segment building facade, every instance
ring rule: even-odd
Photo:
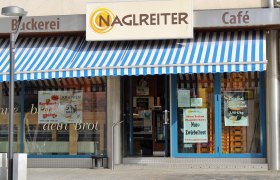
[[[212,164],[216,162],[223,167],[233,168],[226,161],[254,162],[249,165],[254,168],[262,168],[278,169],[279,142],[278,121],[278,50],[279,9],[270,7],[271,1],[246,1],[247,5],[236,0],[230,3],[219,1],[214,8],[202,0],[194,1],[193,20],[193,37],[188,39],[138,39],[129,39],[89,41],[85,36],[87,20],[85,14],[86,2],[68,1],[60,1],[61,6],[53,6],[53,1],[43,2],[55,8],[36,9],[40,3],[14,2],[31,13],[20,27],[21,35],[17,42],[15,68],[15,111],[14,140],[15,152],[23,152],[28,154],[28,167],[91,167],[91,155],[108,156],[108,167],[113,168],[114,165],[134,163],[141,161],[167,161],[173,164],[180,162],[186,163],[185,167],[196,168],[197,164],[188,164],[189,160]],[[8,35],[16,23],[15,19],[1,18],[0,41],[0,77],[1,85],[0,152],[7,152],[9,79],[9,42]],[[13,2],[0,3],[4,7]]]

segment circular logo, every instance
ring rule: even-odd
[[[89,21],[91,28],[96,32],[101,34],[109,32],[113,27],[114,26],[111,26],[113,20],[115,16],[111,11],[105,8],[100,8],[91,13]]]

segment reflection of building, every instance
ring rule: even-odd
[[[15,114],[15,145],[17,152],[25,152],[29,154],[29,166],[46,167],[49,162],[59,167],[91,167],[89,159],[91,154],[105,154],[111,159],[113,123],[124,120],[123,124],[114,126],[114,164],[135,163],[134,157],[153,157],[151,161],[161,161],[164,155],[173,157],[173,163],[180,162],[188,167],[195,167],[196,164],[187,164],[190,157],[197,161],[202,159],[204,164],[211,164],[219,162],[228,168],[228,159],[223,162],[223,158],[230,158],[231,162],[241,161],[246,164],[233,164],[238,168],[246,166],[247,161],[261,163],[259,168],[267,168],[267,158],[266,147],[272,148],[274,143],[266,142],[266,137],[271,131],[267,131],[265,124],[278,119],[274,117],[266,118],[266,99],[270,99],[270,93],[265,97],[265,83],[271,80],[264,72],[268,63],[276,62],[277,57],[266,57],[266,51],[276,56],[273,32],[267,35],[266,30],[271,27],[280,28],[278,20],[271,19],[265,20],[258,18],[260,13],[263,17],[272,17],[279,13],[278,9],[264,9],[254,1],[250,1],[255,9],[243,9],[242,12],[248,11],[249,23],[241,23],[229,24],[229,18],[239,13],[240,9],[211,10],[197,11],[206,5],[197,3],[194,12],[196,16],[194,27],[194,39],[119,41],[86,42],[85,37],[85,17],[80,15],[56,16],[32,17],[34,21],[43,22],[55,20],[59,21],[60,29],[38,29],[29,30],[17,41],[16,60],[16,99],[19,109]],[[44,91],[63,92],[82,91],[82,124],[69,123],[65,124],[51,124],[44,131],[44,124],[38,123],[38,111],[39,93]],[[9,41],[5,34],[10,31],[7,19],[0,19],[1,24],[0,55],[1,106],[3,110],[0,116],[0,152],[5,152],[7,141],[7,128],[8,118],[5,109],[7,105],[5,101],[8,96],[8,81]],[[248,126],[226,126],[224,118],[224,93],[229,92],[241,92],[248,92]],[[184,109],[207,108],[207,142],[184,143]],[[182,90],[188,90],[189,94],[184,98],[189,103],[177,102],[182,100],[177,92]],[[241,8],[225,1],[221,1],[220,6]],[[169,121],[171,135],[166,130],[164,120]],[[268,84],[267,92],[272,91],[275,84]],[[32,7],[25,7],[32,15]],[[164,114],[163,110],[168,110],[169,114]],[[267,75],[273,71],[268,68]],[[273,45],[266,49],[266,44]],[[162,161],[169,161],[168,156]],[[267,153],[272,157],[277,155]],[[277,103],[273,101],[268,105]]]
[[[104,145],[105,139],[105,127],[106,101],[105,103],[106,94],[105,89],[106,79],[101,77],[99,78],[79,78],[58,80],[58,79],[32,81],[16,82],[18,89],[17,94],[26,100],[20,102],[20,111],[15,114],[15,131],[17,135],[15,148],[18,152],[23,151],[27,153],[31,156],[39,156],[55,155],[59,156],[70,155],[78,155],[83,156],[91,154],[103,154],[107,151]],[[1,152],[5,152],[7,147],[7,137],[6,130],[1,129]],[[65,105],[66,101],[71,103],[71,107],[77,105],[76,109],[81,116],[77,119],[75,111],[71,110]],[[1,113],[1,127],[8,122],[8,113],[5,114]],[[7,83],[5,81],[2,86],[3,90],[2,96],[4,99],[9,95],[5,93],[6,91]],[[37,112],[44,107],[49,107],[45,111]],[[70,123],[69,118],[72,119]],[[18,90],[23,89],[23,91]]]

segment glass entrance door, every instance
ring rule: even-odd
[[[214,114],[215,110],[214,95],[214,76],[211,74],[187,74],[183,75],[177,75],[177,121],[178,145],[178,153],[199,154],[208,153],[212,154],[216,153],[215,144],[216,146],[215,131],[215,123]]]
[[[166,156],[166,141],[169,136],[166,136],[166,130],[165,125],[164,112],[168,106],[168,101],[164,98],[168,98],[168,87],[165,75],[158,75],[156,76],[137,76],[123,77],[122,82],[122,89],[123,113],[125,121],[123,129],[123,151],[124,157],[137,156]]]

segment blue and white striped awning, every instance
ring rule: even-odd
[[[197,33],[193,39],[189,39],[145,41],[126,41],[104,42],[86,42],[84,37],[53,37],[31,38],[21,38],[17,41],[15,54],[15,80],[46,79],[54,78],[102,76],[141,75],[151,74],[200,73],[234,72],[263,71],[266,69],[266,48],[265,33],[261,31],[252,31],[248,32],[217,32]],[[9,41],[6,39],[0,39],[0,81],[9,81]]]

